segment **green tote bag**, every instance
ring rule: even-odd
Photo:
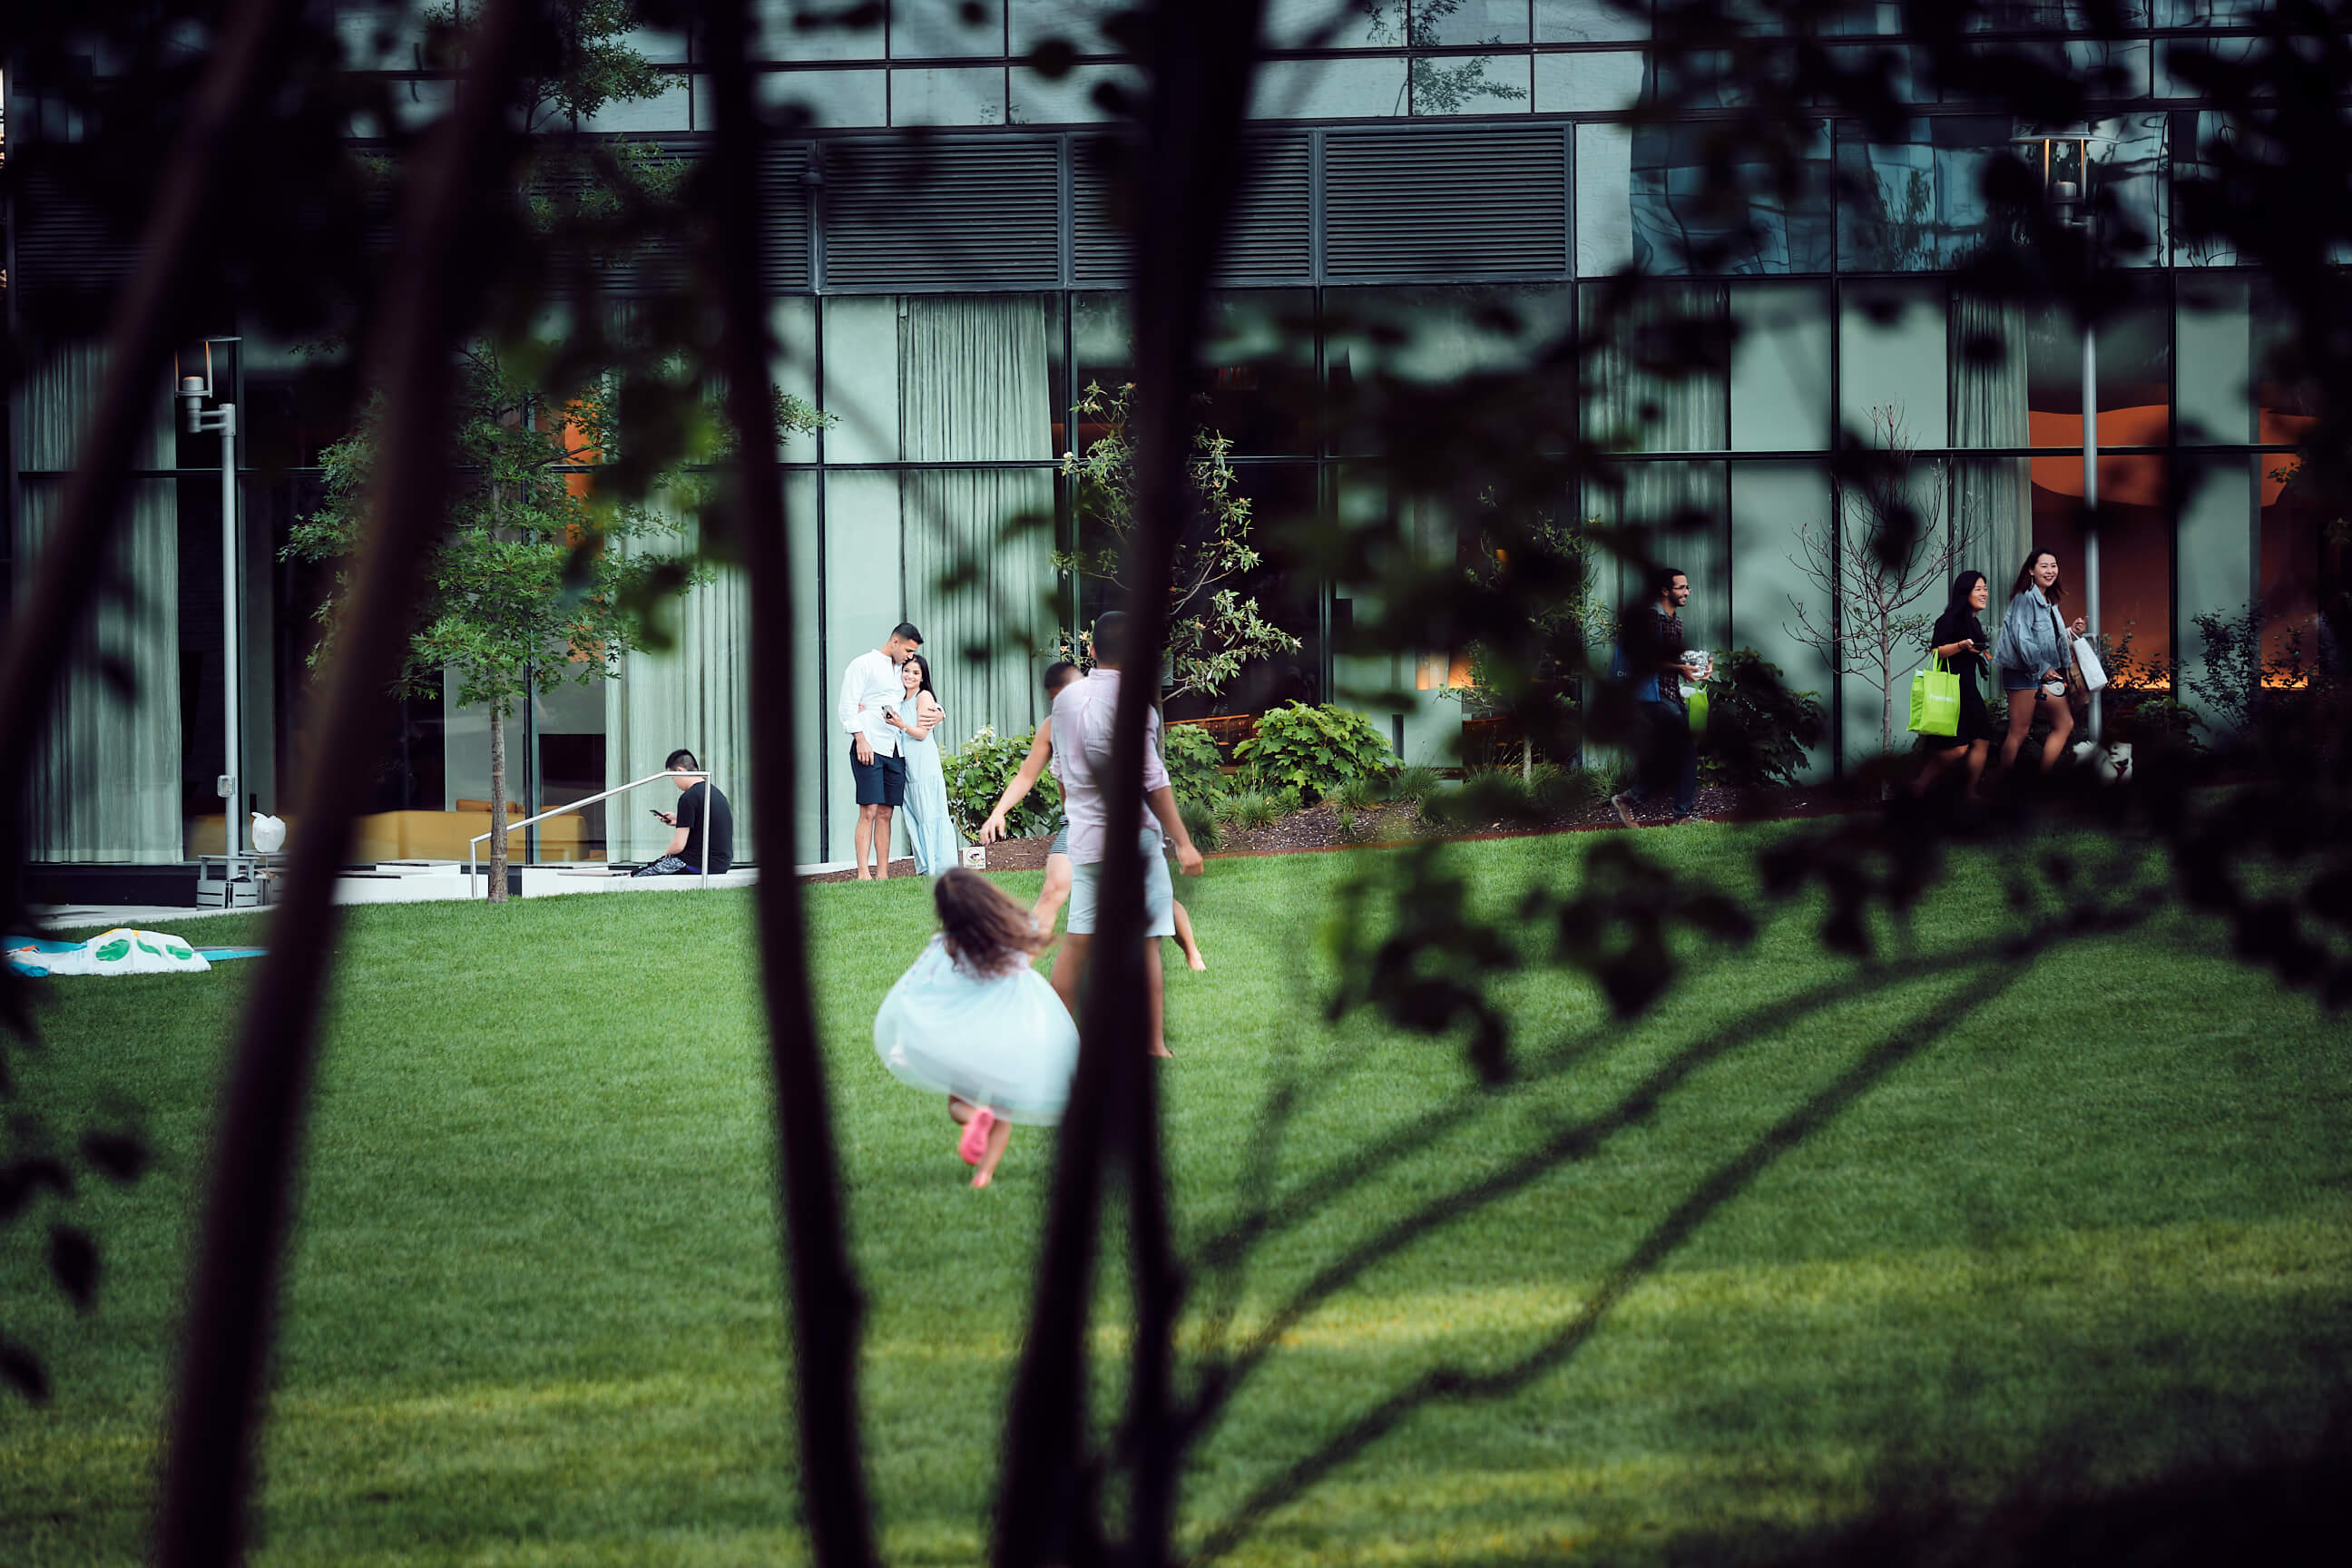
[[[1959,677],[1949,670],[1946,660],[1938,656],[1933,668],[1923,667],[1912,677],[1908,729],[1923,735],[1957,736],[1960,703]]]

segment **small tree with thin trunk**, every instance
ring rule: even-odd
[[[686,555],[616,550],[621,540],[677,531],[678,524],[646,505],[600,498],[584,469],[609,448],[614,418],[614,399],[594,381],[568,398],[551,401],[513,366],[514,355],[488,342],[466,348],[453,374],[457,470],[447,531],[435,553],[427,595],[418,610],[396,688],[405,696],[440,691],[446,673],[456,676],[456,701],[488,710],[490,783],[489,897],[501,901],[507,892],[509,774],[505,728],[518,703],[564,685],[610,678],[623,654],[648,647],[646,609],[659,597],[684,593],[697,579],[697,568]],[[369,483],[379,452],[380,405],[372,405],[352,434],[324,452],[325,504],[292,529],[287,553],[298,559],[349,561],[359,542]],[[311,662],[324,661],[352,586],[345,567],[318,614],[328,631]]]
[[[1935,618],[1921,604],[1943,587],[1967,547],[1965,530],[1943,531],[1947,466],[1939,459],[1916,464],[1916,441],[1905,427],[1900,407],[1877,406],[1868,416],[1877,458],[1844,484],[1842,530],[1831,519],[1816,519],[1799,527],[1797,552],[1788,557],[1820,594],[1816,602],[1789,596],[1797,622],[1789,634],[1821,654],[1834,670],[1876,683],[1881,692],[1882,752],[1895,750],[1894,696],[1898,669],[1909,663]]]

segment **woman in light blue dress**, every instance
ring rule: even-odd
[[[960,864],[964,839],[955,825],[949,802],[940,749],[933,732],[945,716],[934,689],[927,661],[918,653],[908,658],[900,668],[906,697],[886,714],[887,721],[902,731],[907,776],[902,809],[907,821],[911,849],[919,875],[937,876]]]
[[[912,1087],[948,1097],[950,1115],[961,1128],[958,1153],[977,1169],[971,1186],[989,1186],[1014,1124],[1052,1125],[1063,1117],[1076,1061],[1077,1030],[1059,998],[1031,962],[1051,939],[1034,927],[1027,912],[978,872],[950,867],[932,885],[941,929],[887,994],[874,1021],[876,1052],[889,1073]]]

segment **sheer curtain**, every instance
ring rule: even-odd
[[[52,721],[37,741],[27,795],[29,854],[36,860],[170,863],[183,859],[181,683],[179,668],[177,512],[175,480],[133,480],[129,515],[118,538],[93,622],[78,640]],[[65,479],[32,477],[40,470],[70,470],[82,430],[107,373],[103,346],[74,343],[32,366],[19,393],[21,503],[11,528],[18,594],[28,592],[42,543],[62,506]],[[175,461],[168,404],[159,398],[156,416],[132,458],[137,467],[165,469]]]
[[[670,752],[681,746],[693,750],[731,806],[734,826],[733,853],[739,864],[757,858],[757,826],[749,776],[751,597],[747,581],[737,567],[720,566],[714,576],[667,606],[677,637],[668,651],[625,655],[618,679],[605,682],[605,784],[611,788],[661,770]],[[607,858],[615,860],[647,860],[665,852],[673,830],[649,816],[649,808],[671,809],[675,793],[649,788],[607,802]],[[681,536],[655,535],[638,546],[648,551],[689,555],[698,547],[698,524],[684,519]]]
[[[1728,446],[1727,388],[1723,366],[1685,364],[1686,342],[1699,334],[1682,331],[1685,323],[1717,324],[1723,314],[1722,289],[1712,284],[1654,288],[1628,308],[1596,350],[1586,378],[1585,434],[1627,452],[1720,452]],[[1618,465],[1622,489],[1588,485],[1584,510],[1607,523],[1655,531],[1647,547],[1653,557],[1685,572],[1693,593],[1684,620],[1696,647],[1720,647],[1728,636],[1728,520],[1722,462],[1664,459]],[[1621,573],[1617,602],[1648,598],[1643,584]],[[1670,523],[1701,513],[1710,521],[1696,531],[1666,531]]]
[[[1950,396],[1955,446],[1962,448],[2023,447],[2029,445],[2027,344],[2022,312],[2016,305],[1963,294],[1955,302],[1956,341],[1961,347],[1952,359]],[[1983,571],[1991,581],[1994,613],[2002,606],[2011,576],[2030,542],[2032,518],[2030,459],[2021,457],[1961,458],[1956,463],[1952,523],[1961,539],[1962,567]],[[1981,351],[1991,342],[2001,346],[1998,358],[1988,358]]]
[[[907,471],[902,492],[903,589],[908,617],[922,630],[941,701],[949,714],[944,739],[950,749],[984,725],[1017,735],[1043,716],[1035,676],[1051,623],[1054,477],[1050,466],[1017,469],[931,468]],[[940,463],[1023,459],[1048,465],[1053,458],[1050,374],[1053,313],[1045,296],[909,296],[904,301],[899,339],[903,452],[908,462]],[[1007,521],[1024,515],[1041,520],[1036,525],[1006,531]]]

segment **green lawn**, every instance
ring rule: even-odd
[[[1167,1111],[1182,1246],[1194,1260],[1238,1214],[1270,1084],[1292,1074],[1307,1089],[1279,1144],[1279,1225],[1235,1285],[1232,1335],[1265,1335],[1266,1352],[1187,1480],[1187,1540],[1197,1543],[1344,1424],[1436,1366],[1499,1373],[1488,1397],[1415,1411],[1244,1536],[1234,1560],[1257,1563],[1654,1562],[1734,1536],[1756,1549],[1851,1518],[1890,1487],[1989,1497],[2055,1466],[2095,1487],[2313,1432],[2352,1351],[2352,1047],[2341,1024],[2231,961],[2210,931],[2177,918],[2045,955],[2003,988],[1985,942],[2009,917],[1990,868],[1967,863],[1916,921],[1918,958],[1879,973],[1821,954],[1808,906],[1771,911],[1753,948],[1700,954],[1685,991],[1640,1028],[1610,1030],[1589,985],[1549,974],[1508,983],[1526,1077],[1509,1092],[1481,1093],[1455,1047],[1352,1022],[1335,1036],[1319,1020],[1328,973],[1314,931],[1360,854],[1221,860],[1186,889],[1213,969],[1171,974]],[[766,1082],[743,893],[673,893],[359,910],[351,921],[314,1109],[265,1464],[265,1563],[764,1563],[796,1556]],[[1018,1134],[994,1190],[968,1192],[943,1107],[896,1084],[871,1055],[873,1005],[929,931],[927,890],[911,882],[812,889],[822,1007],[856,1263],[870,1299],[863,1384],[883,1539],[894,1563],[973,1562],[1038,1235],[1050,1135]],[[133,1101],[164,1154],[155,1176],[77,1205],[107,1249],[100,1305],[79,1318],[47,1292],[21,1225],[0,1260],[0,1326],[47,1357],[59,1394],[47,1410],[0,1404],[0,1533],[12,1565],[130,1563],[142,1552],[203,1144],[234,1004],[253,965],[204,976],[55,983],[47,1050],[24,1061],[25,1103],[47,1111]],[[1496,910],[1600,840],[1584,836],[1455,848]],[[1642,837],[1687,868],[1739,875],[1745,830],[1706,826]],[[1458,1219],[1389,1248],[1380,1239],[1418,1205],[1473,1190]],[[1190,1347],[1208,1340],[1220,1282],[1196,1274]],[[1794,1022],[1776,1004],[1844,983],[1845,999]],[[1596,1137],[1548,1164],[1529,1153],[1590,1120]],[[1651,1268],[1618,1272],[1662,1224],[1680,1227]],[[1284,1317],[1294,1292],[1347,1258],[1320,1299]],[[204,921],[208,943],[256,928]]]

